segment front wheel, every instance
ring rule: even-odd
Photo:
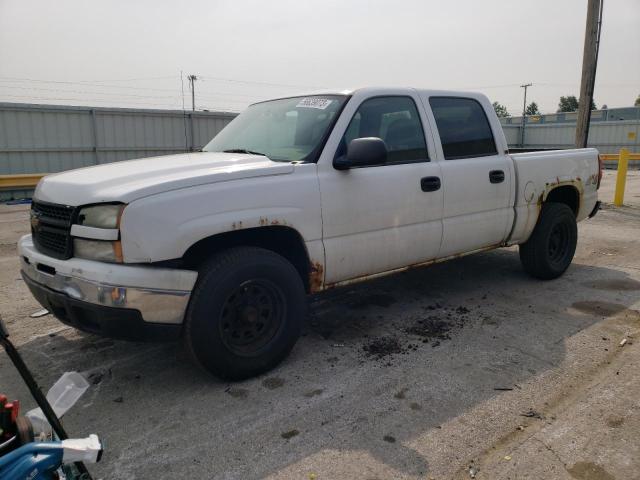
[[[202,268],[186,314],[184,338],[188,350],[197,363],[210,372],[219,377],[232,380],[239,380],[257,375],[273,368],[285,358],[293,347],[300,335],[302,321],[306,312],[306,298],[303,284],[297,270],[283,257],[271,251],[253,247],[238,247],[223,252],[215,256]]]
[[[530,238],[519,247],[520,258],[525,271],[534,277],[546,280],[557,278],[564,273],[571,263],[574,255],[577,243],[577,228],[575,214],[565,203],[551,203],[543,204],[538,222]]]

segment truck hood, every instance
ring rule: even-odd
[[[199,152],[147,158],[111,163],[49,175],[43,178],[36,189],[34,198],[41,201],[75,206],[94,203],[111,202],[120,202],[127,203],[140,198],[172,190],[201,185],[252,177],[293,173],[294,165],[287,163],[270,161],[266,156],[244,154],[213,152]]]

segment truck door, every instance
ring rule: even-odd
[[[513,164],[511,158],[497,146],[487,114],[479,101],[473,98],[430,96],[428,100],[434,119],[441,146],[439,150],[443,179],[444,196],[443,219],[443,239],[439,258],[499,244],[505,240],[513,221],[513,210],[510,205],[513,177]]]
[[[318,164],[318,171],[322,205],[323,239],[325,250],[325,283],[329,284],[387,271],[435,258],[439,250],[442,232],[441,222],[443,195],[438,162],[431,162],[435,144],[430,133],[425,136],[426,116],[417,96],[402,89],[401,94],[368,97],[360,92],[352,98],[337,123]],[[386,162],[377,165],[341,170],[334,169],[333,160],[346,154],[348,144],[355,138],[378,137],[385,141],[388,153]]]

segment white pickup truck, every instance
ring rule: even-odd
[[[31,208],[31,233],[19,241],[22,275],[37,300],[63,322],[88,332],[125,339],[182,338],[197,363],[219,376],[235,380],[259,374],[278,364],[296,344],[304,318],[307,294],[480,251],[517,244],[525,271],[540,279],[559,277],[572,262],[577,240],[576,223],[596,213],[601,170],[597,150],[588,149],[509,154],[502,128],[488,99],[483,94],[399,88],[366,88],[357,90],[277,99],[251,105],[199,152],[119,162],[45,176],[37,187]]]

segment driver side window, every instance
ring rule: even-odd
[[[388,151],[386,165],[422,162],[429,162],[423,127],[413,98],[401,96],[391,96],[389,97],[377,97],[366,100],[362,103],[353,117],[339,145],[336,156],[346,155],[348,143],[357,138],[370,137],[378,137],[384,141]]]

